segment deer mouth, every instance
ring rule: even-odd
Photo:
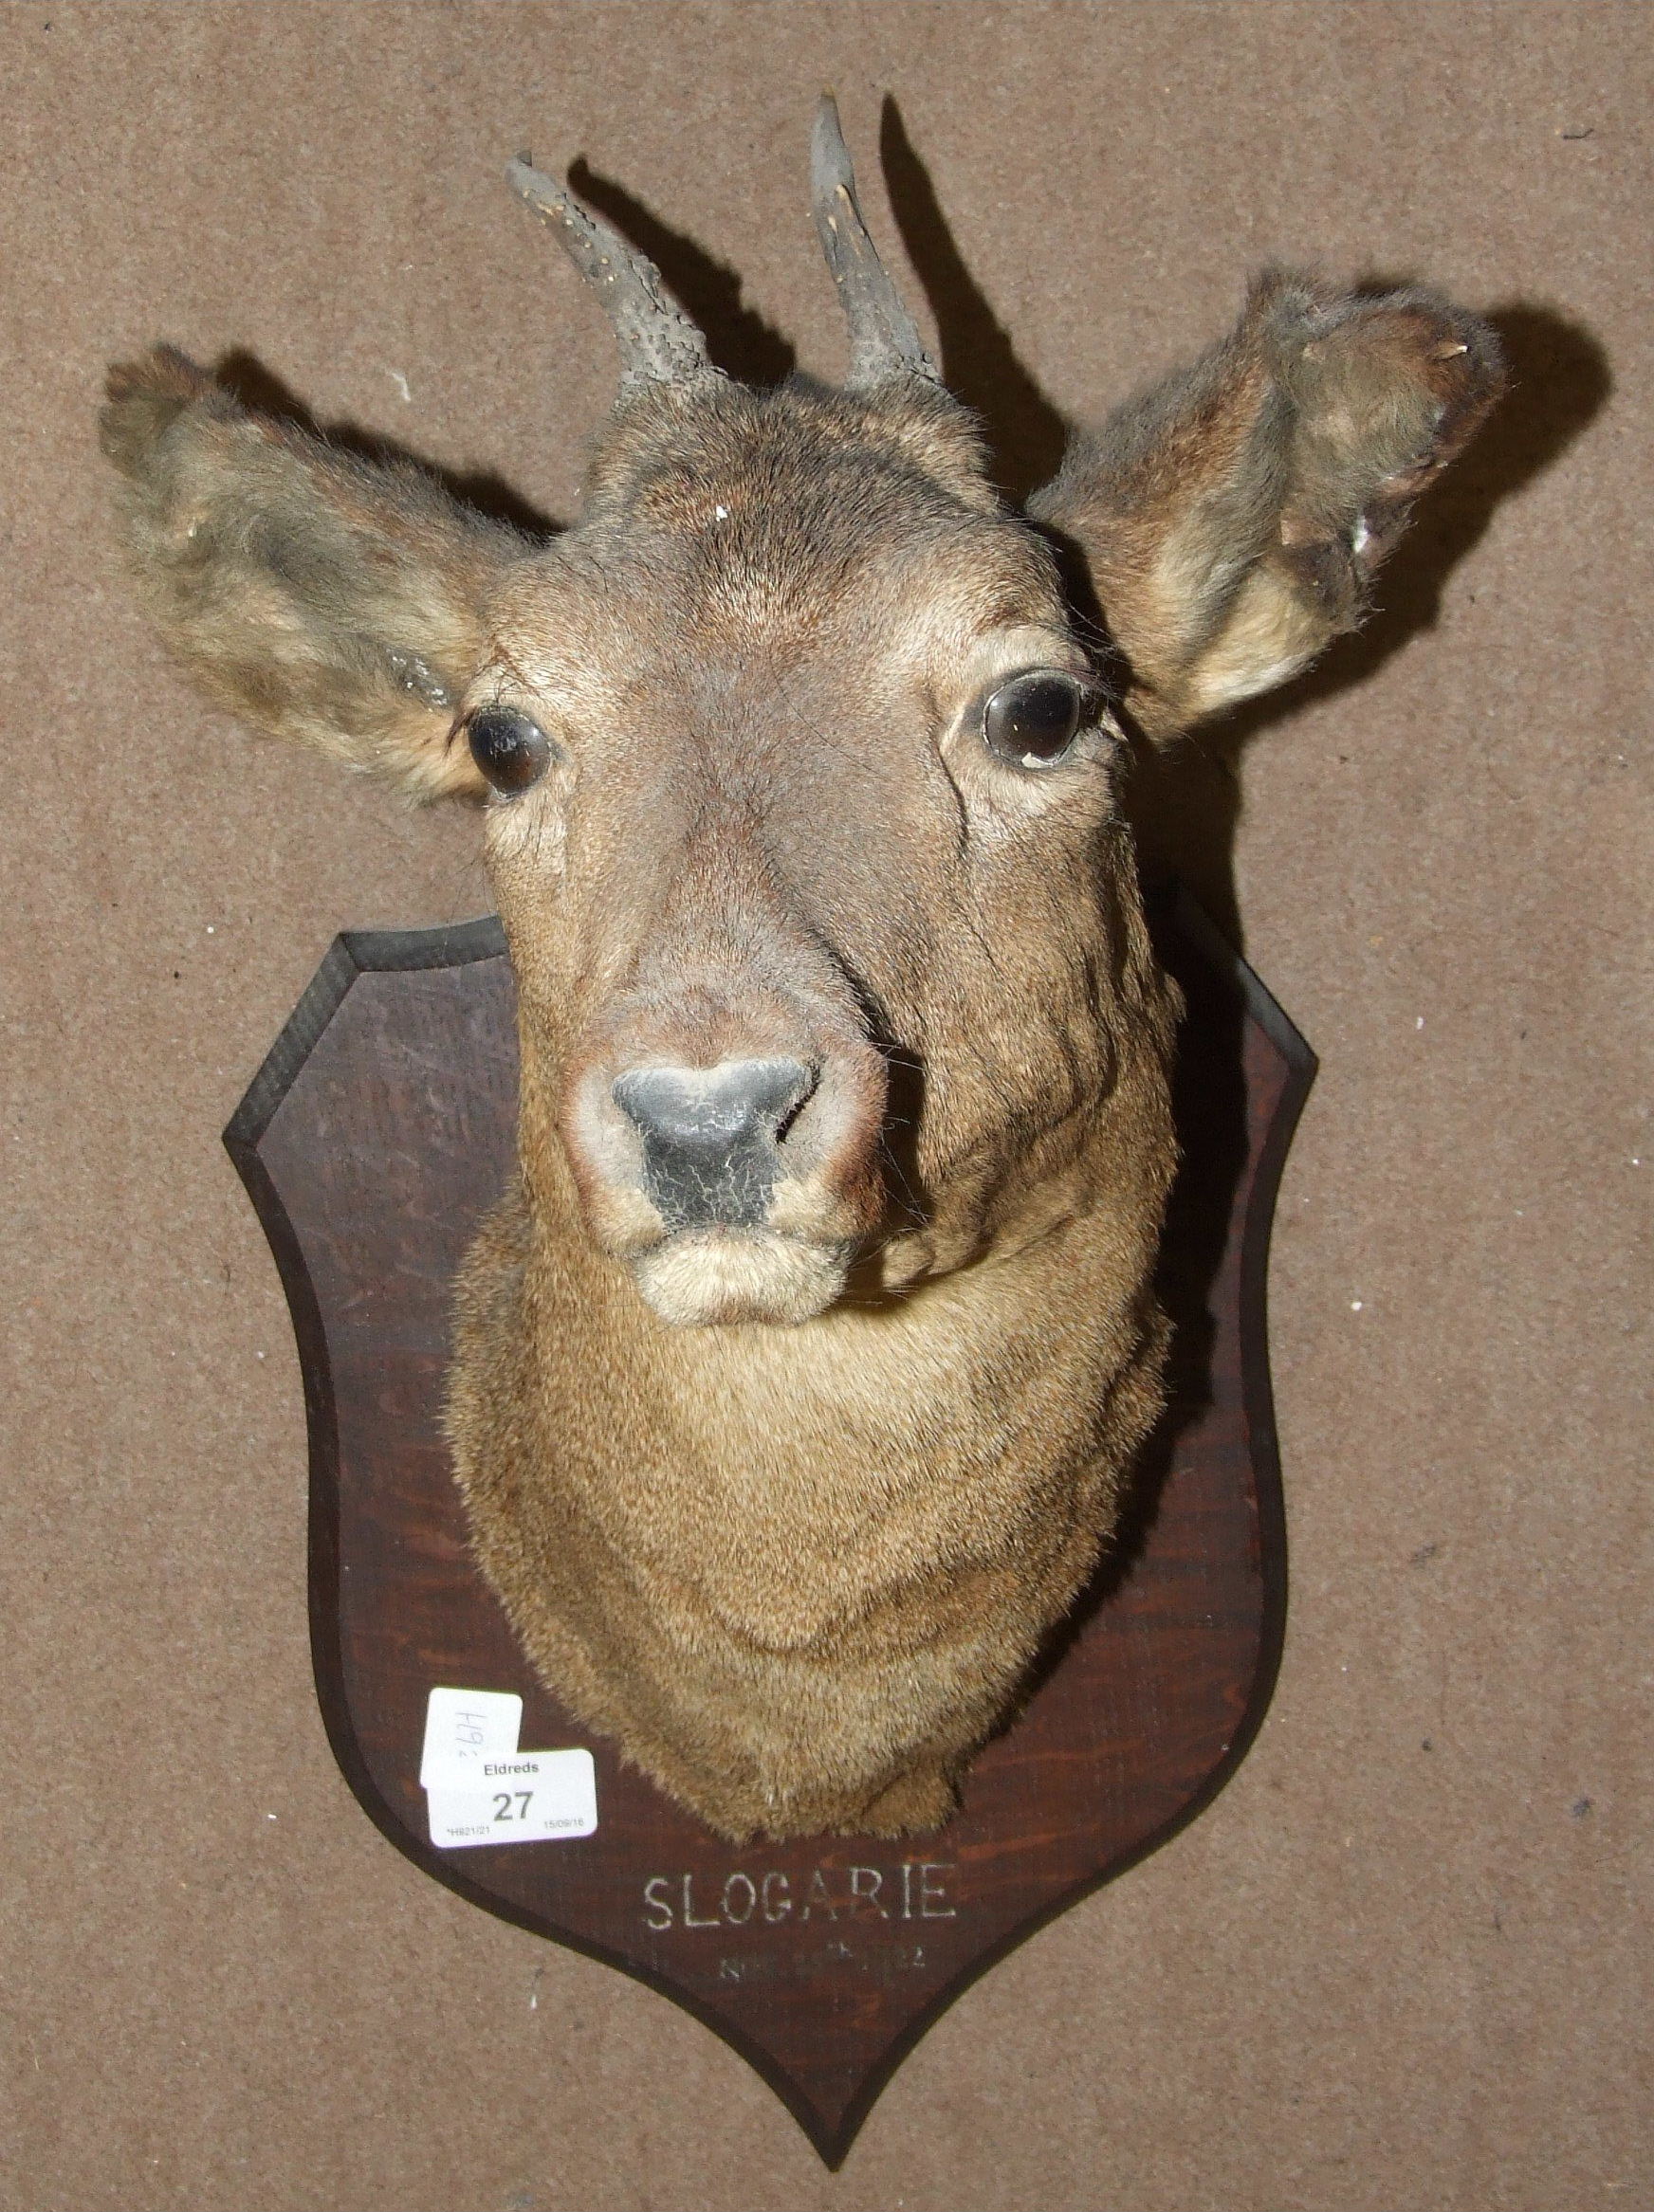
[[[678,1326],[759,1323],[796,1325],[814,1318],[834,1303],[842,1292],[856,1247],[854,1239],[838,1243],[817,1242],[763,1231],[707,1228],[670,1234],[631,1262],[640,1295],[662,1320]]]

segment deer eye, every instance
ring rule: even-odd
[[[516,795],[533,786],[544,773],[551,759],[551,743],[537,723],[521,711],[500,704],[481,707],[469,719],[467,729],[471,755],[479,770],[496,791],[504,795]]]
[[[1055,764],[1069,751],[1093,702],[1087,686],[1074,676],[1055,671],[1038,671],[1018,676],[995,691],[983,706],[983,731],[989,747],[1005,761],[1036,771]]]

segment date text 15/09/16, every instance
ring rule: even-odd
[[[958,1917],[944,1878],[955,1871],[952,1863],[906,1861],[893,1870],[873,1867],[815,1868],[807,1879],[777,1871],[754,1874],[738,1870],[727,1874],[719,1890],[715,1879],[687,1874],[652,1877],[643,1885],[644,1918],[651,1930],[724,1929],[733,1926],[849,1919],[939,1920]]]

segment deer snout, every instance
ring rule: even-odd
[[[819,1071],[794,1057],[726,1060],[709,1068],[654,1066],[631,1069],[615,1079],[610,1094],[642,1139],[646,1192],[670,1230],[713,1227],[752,1228],[763,1222],[781,1165],[782,1130],[818,1086]]]
[[[588,1228],[601,1249],[631,1267],[643,1298],[662,1319],[678,1325],[742,1321],[799,1323],[820,1312],[840,1294],[858,1245],[876,1230],[886,1209],[880,1148],[888,1073],[883,1052],[839,1011],[754,994],[740,1015],[692,1002],[669,1022],[655,1010],[622,1007],[579,1055],[565,1078],[558,1124]]]

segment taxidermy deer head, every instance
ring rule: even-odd
[[[823,101],[813,144],[815,218],[850,329],[846,384],[751,391],[725,378],[649,264],[556,184],[518,162],[510,178],[595,286],[620,340],[621,393],[594,450],[579,521],[542,544],[472,515],[414,467],[365,462],[251,412],[171,350],[114,372],[103,428],[138,580],[169,646],[211,695],[260,728],[303,739],[421,797],[475,801],[520,991],[520,1171],[466,1262],[448,1421],[478,1553],[532,1659],[568,1706],[726,1834],[928,1827],[1107,1539],[1134,1451],[1158,1414],[1165,1328],[1149,1288],[1175,1156],[1167,1084],[1178,1005],[1150,951],[1117,786],[1128,751],[1288,678],[1357,620],[1413,500],[1463,444],[1498,394],[1499,356],[1487,327],[1425,291],[1347,294],[1280,272],[1259,279],[1231,335],[1072,444],[1057,478],[1020,516],[995,495],[972,418],[946,393],[864,228],[836,112]],[[1107,659],[1069,612],[1053,541],[1080,553],[1111,635]]]

